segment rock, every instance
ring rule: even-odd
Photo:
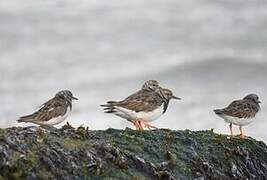
[[[251,138],[243,139],[236,137],[230,138],[225,135],[221,135],[217,134],[212,131],[177,131],[162,129],[141,132],[129,129],[121,130],[110,129],[103,131],[92,131],[87,128],[80,127],[76,129],[67,124],[60,129],[44,129],[37,127],[14,127],[6,129],[0,129],[0,179],[93,179],[168,179],[166,180],[178,179],[267,179],[267,148],[265,143],[255,140]]]

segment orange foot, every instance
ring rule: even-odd
[[[136,120],[132,121],[132,122],[134,126],[135,126],[136,130],[144,130],[144,127],[143,129],[142,125],[139,120]]]
[[[142,123],[145,125],[143,126],[149,129],[149,130],[152,129],[156,129],[157,127],[150,124],[148,124],[148,123],[143,121]]]
[[[142,128],[144,127],[149,129],[149,130],[157,128],[155,126],[151,125],[145,121],[143,120],[139,120],[139,123]]]
[[[150,130],[151,129],[155,129],[156,127],[152,125],[151,125],[144,120],[140,119],[132,121],[133,125],[137,128],[135,129],[138,130],[143,131],[145,129],[143,128],[148,128]]]

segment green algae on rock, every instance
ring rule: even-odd
[[[129,129],[121,130],[110,129],[103,131],[92,131],[82,127],[75,129],[69,125],[65,125],[60,129],[52,129],[48,130],[34,127],[16,127],[5,129],[0,129],[0,179],[114,179],[267,179],[267,148],[264,143],[253,139],[241,139],[237,137],[231,138],[225,135],[216,134],[211,131],[176,131],[165,129],[159,129],[151,131],[137,131]]]

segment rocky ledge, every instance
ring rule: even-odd
[[[0,129],[0,179],[139,179],[252,179],[267,179],[267,148],[264,143],[250,138],[246,139],[241,139],[237,137],[231,138],[225,135],[216,134],[212,130],[208,131],[177,131],[165,129],[159,129],[151,131],[145,131],[141,132],[129,129],[121,130],[110,129],[103,131],[93,131],[82,127],[75,129],[69,125],[65,125],[60,129],[50,129],[50,130],[33,127],[16,127],[5,129]]]

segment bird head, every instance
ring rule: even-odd
[[[170,101],[172,99],[181,100],[181,98],[174,95],[173,96],[173,92],[169,89],[164,88],[160,88],[157,90],[157,94],[166,102]]]
[[[261,103],[261,101],[259,99],[258,95],[254,94],[250,94],[245,97],[243,99],[252,101],[256,103]]]
[[[56,97],[65,99],[66,100],[69,102],[72,102],[72,100],[78,100],[78,98],[74,97],[71,91],[67,90],[61,90],[63,91],[59,91],[56,95]]]
[[[154,91],[158,88],[160,87],[159,84],[159,82],[155,80],[149,80],[147,81],[143,84],[142,89],[153,91]]]

